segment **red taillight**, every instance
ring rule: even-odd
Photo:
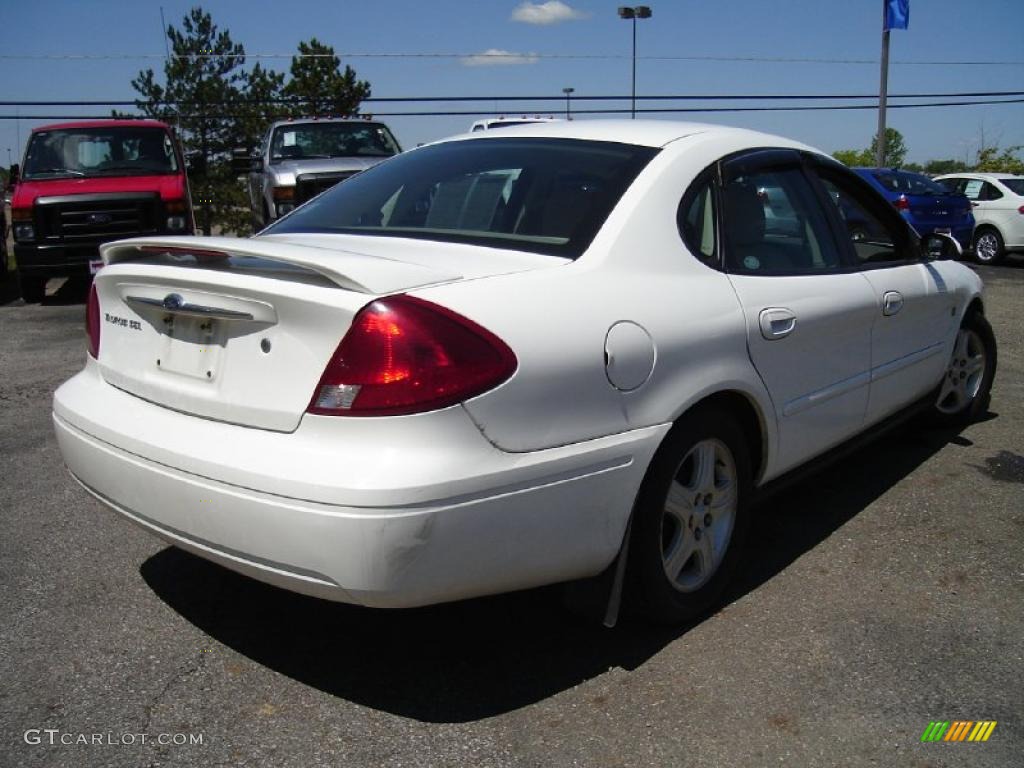
[[[1023,214],[1024,214],[1024,206],[1022,206],[1018,208],[1018,213]]]
[[[904,211],[909,210],[910,206],[908,201],[905,195],[901,194],[901,195],[897,200],[893,201],[893,204],[897,210]]]
[[[98,358],[100,342],[100,317],[99,304],[95,282],[90,288],[87,306],[86,319],[86,324],[88,337],[89,353],[93,358]]]
[[[516,371],[517,361],[511,349],[495,335],[464,317],[433,303],[405,295],[398,295],[373,302],[359,311],[324,371],[308,409],[312,413],[326,415],[400,415],[443,408],[487,391],[508,379]]]

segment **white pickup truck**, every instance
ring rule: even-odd
[[[363,119],[303,118],[275,122],[271,125],[254,154],[236,149],[233,164],[236,171],[247,173],[253,228],[258,231],[331,186],[400,152],[401,148],[388,126],[380,122]]]

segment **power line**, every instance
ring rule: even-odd
[[[175,105],[180,107],[237,105],[241,107],[276,104],[302,104],[302,99],[287,98],[248,100],[243,98],[235,102],[193,102],[170,100],[157,101],[115,100],[1,100],[0,106],[136,106],[140,104],[147,106]],[[851,100],[878,99],[878,93],[870,94],[700,94],[658,95],[636,96],[637,101],[749,101]],[[434,96],[412,97],[372,97],[363,99],[363,103],[493,102],[550,101],[562,101],[564,96],[545,95],[535,96]],[[890,94],[888,98],[972,98],[1024,96],[1024,91],[986,91],[982,92],[945,92]],[[619,95],[583,95],[573,97],[573,101],[620,101],[631,97]]]
[[[459,53],[337,52],[328,54],[270,53],[239,54],[238,58],[264,60],[290,60],[294,58],[403,59],[468,59],[519,60],[526,58],[532,61],[541,60],[619,60],[632,58],[625,54],[572,54],[493,52]],[[704,55],[670,56],[648,55],[636,57],[640,61],[687,61],[761,63],[795,63],[845,65],[878,65],[877,59],[737,56]],[[69,53],[65,54],[0,54],[0,60],[33,61],[130,60],[166,60],[168,55],[149,53],[110,53],[100,54]],[[938,66],[1024,66],[1024,61],[966,60],[943,61],[929,60],[894,60],[892,64]],[[224,54],[172,54],[170,58],[195,60],[220,57]]]
[[[636,113],[657,114],[735,113],[746,112],[832,111],[855,110],[874,110],[876,105],[860,105],[783,106],[775,107],[703,107],[681,108],[638,108]],[[909,109],[1009,104],[1024,104],[1024,98],[1012,99],[965,101],[947,101],[890,105],[890,109]],[[374,116],[384,117],[407,116],[411,117],[436,116],[450,116],[495,115],[504,113],[487,110],[457,110],[453,111],[429,111],[375,112]],[[0,120],[77,120],[110,119],[110,115],[63,115],[0,115]],[[632,111],[628,108],[588,109],[574,109],[573,114],[627,114]],[[206,117],[238,117],[233,113],[206,113]]]

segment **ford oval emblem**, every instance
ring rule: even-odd
[[[168,295],[162,300],[163,307],[168,310],[176,310],[181,308],[186,303],[181,295],[174,293]]]
[[[93,213],[88,216],[88,223],[99,225],[108,224],[114,219],[110,214],[102,213]]]

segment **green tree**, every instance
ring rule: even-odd
[[[833,153],[833,157],[839,161],[850,167],[855,167],[870,166],[874,164],[873,156],[870,156],[867,150],[859,150],[847,149],[845,150],[838,150]]]
[[[258,144],[265,132],[269,123],[288,116],[291,110],[283,102],[284,75],[273,70],[266,69],[257,63],[249,73],[247,79],[247,86],[240,103],[235,131],[239,146],[250,150]]]
[[[314,37],[307,42],[300,42],[298,46],[299,55],[292,58],[290,70],[290,79],[283,89],[284,95],[290,99],[291,114],[295,116],[346,116],[356,114],[361,102],[371,95],[370,83],[357,80],[355,71],[347,65],[341,71],[341,63],[331,46],[322,44]]]
[[[907,151],[903,136],[899,131],[888,126],[885,131],[885,153],[881,167],[892,168],[902,167]],[[876,135],[872,140],[870,147],[868,151],[871,158],[871,165],[875,165],[877,156],[878,140]]]
[[[928,161],[924,166],[924,171],[929,174],[936,175],[954,173],[968,170],[967,164],[962,161],[954,159],[937,159]]]
[[[1020,146],[1012,146],[1001,151],[996,147],[987,147],[979,150],[975,170],[983,172],[994,172],[1018,175],[1024,175],[1024,161],[1017,155],[1024,147]]]
[[[226,168],[230,150],[239,140],[235,116],[240,110],[240,103],[248,78],[243,69],[244,47],[234,43],[227,31],[220,31],[209,14],[196,6],[184,17],[181,30],[170,24],[166,31],[173,52],[164,65],[164,85],[157,83],[152,69],[143,70],[131,83],[140,96],[135,105],[146,116],[176,124],[186,153],[193,161],[190,183],[199,226],[203,233],[210,235],[215,224],[229,231],[244,230],[246,218],[243,211],[245,204],[244,188]]]

